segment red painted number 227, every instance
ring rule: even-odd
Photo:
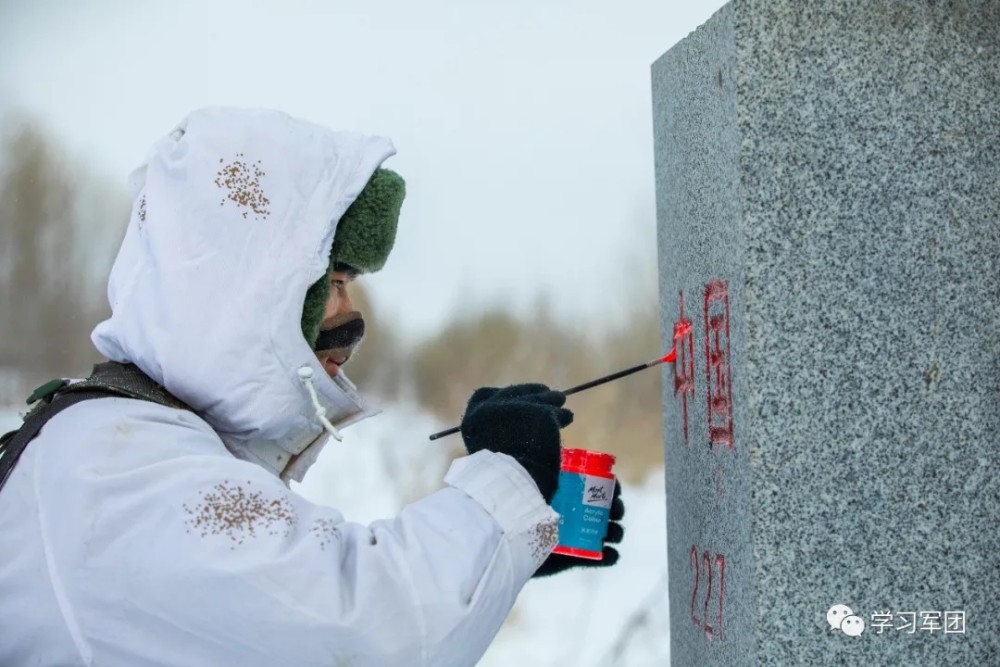
[[[704,551],[699,560],[699,550],[695,544],[691,549],[690,556],[694,577],[690,608],[693,625],[697,627],[702,627],[708,639],[723,640],[723,619],[725,580],[725,556],[719,552],[713,556],[709,551]],[[717,614],[712,626],[709,621],[710,609],[714,587],[713,583],[716,578],[713,574],[716,569],[718,573]],[[703,600],[698,593],[701,578],[707,578]],[[697,615],[697,610],[702,610],[702,618]]]

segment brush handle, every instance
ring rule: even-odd
[[[658,362],[659,360],[652,362],[638,365],[597,379],[567,389],[562,392],[566,395],[570,395],[620,378],[645,369]]]
[[[667,358],[661,358],[646,363],[637,365],[621,371],[566,389],[561,393],[568,395],[586,390],[595,386],[609,382],[664,362]],[[433,441],[442,437],[460,432],[460,426],[456,426],[431,435],[429,439]]]
[[[459,425],[439,432],[431,435],[429,438],[432,441],[451,434],[457,433],[461,430]]]

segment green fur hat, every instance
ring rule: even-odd
[[[359,273],[374,273],[383,267],[394,244],[398,220],[405,193],[405,182],[396,172],[378,167],[369,181],[338,223],[330,258],[330,269],[354,270]],[[316,343],[330,289],[329,276],[324,276],[307,290],[302,319],[303,334],[312,347]]]

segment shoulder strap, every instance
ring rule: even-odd
[[[107,362],[95,365],[90,377],[78,382],[54,381],[40,387],[32,396],[41,398],[41,402],[27,414],[20,429],[8,433],[0,438],[0,490],[8,478],[20,456],[28,444],[48,421],[61,411],[83,400],[113,396],[144,400],[179,409],[193,411],[191,407],[171,394],[133,364]]]
[[[27,445],[50,419],[63,410],[83,400],[109,396],[106,392],[98,391],[78,392],[57,395],[44,409],[32,411],[26,418],[19,430],[7,433],[0,441],[0,488],[2,488],[13,469],[19,457]]]
[[[174,408],[193,411],[191,407],[170,393],[162,386],[157,383],[134,364],[109,361],[95,365],[91,375],[82,381],[70,384],[60,389],[60,393],[100,390],[110,395],[149,401]]]

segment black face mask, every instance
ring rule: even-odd
[[[364,320],[360,312],[356,311],[324,321],[313,351],[320,352],[331,350],[353,350],[362,340],[365,330]]]

